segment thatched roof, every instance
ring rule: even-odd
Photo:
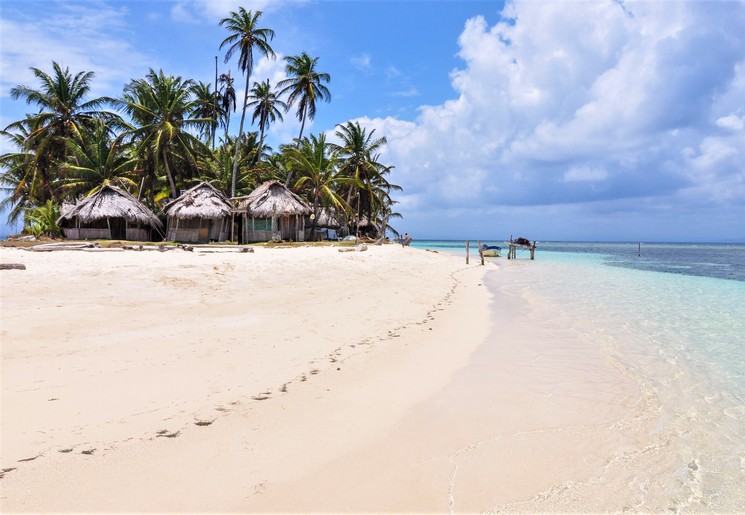
[[[97,220],[109,218],[122,218],[131,223],[138,223],[162,229],[161,221],[144,205],[128,192],[115,186],[107,184],[103,186],[94,194],[82,199],[70,209],[66,209],[63,215],[58,219],[57,224],[61,225],[76,218],[82,223],[90,223]]]
[[[319,215],[316,221],[316,226],[324,228],[331,228],[336,229],[341,227],[341,224],[339,220],[339,216],[337,212],[334,208],[324,208],[320,210]]]
[[[257,218],[268,218],[279,215],[306,215],[311,213],[311,209],[306,202],[280,182],[276,180],[271,180],[264,183],[254,190],[250,195],[234,199],[238,207],[241,211],[245,211],[250,216]]]
[[[179,219],[218,219],[229,216],[231,213],[232,206],[229,199],[213,186],[206,182],[202,182],[185,192],[176,199],[171,201],[165,205],[163,209],[167,216]]]

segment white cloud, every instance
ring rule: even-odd
[[[369,71],[371,68],[371,58],[369,54],[361,54],[357,56],[354,56],[350,59],[350,63],[356,68],[362,71]]]
[[[742,131],[745,126],[745,118],[742,117],[735,114],[729,114],[731,115],[724,116],[717,119],[716,124],[720,127],[734,131]]]
[[[581,205],[635,198],[665,198],[669,203],[725,201],[745,205],[745,196],[723,195],[722,186],[743,190],[745,83],[745,7],[742,3],[611,1],[539,2],[517,1],[507,3],[500,21],[490,27],[482,16],[468,20],[459,39],[459,55],[466,64],[450,74],[454,97],[439,105],[421,106],[416,121],[364,120],[365,125],[376,127],[390,139],[384,156],[396,166],[394,181],[432,207],[489,211],[499,205]],[[399,78],[400,70],[388,68],[388,79]],[[456,194],[458,187],[469,192]]]
[[[96,74],[92,86],[94,95],[119,95],[122,85],[143,68],[149,60],[144,54],[135,50],[129,42],[126,22],[127,8],[114,8],[100,3],[49,4],[48,9],[32,17],[12,17],[5,13],[0,21],[0,31],[2,35],[0,54],[3,70],[0,86],[0,95],[6,96],[11,88],[19,84],[37,87],[36,80],[29,68],[34,67],[50,73],[52,60],[69,69],[73,74],[82,71],[92,71]],[[112,55],[127,55],[127,60],[111,60]]]

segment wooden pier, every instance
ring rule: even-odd
[[[506,259],[517,259],[517,250],[519,249],[528,250],[530,253],[530,259],[534,260],[535,258],[536,241],[524,243],[528,240],[524,240],[523,238],[518,238],[518,240],[513,241],[512,236],[510,238],[508,254]]]

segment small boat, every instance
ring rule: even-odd
[[[480,251],[484,257],[499,257],[500,255],[501,247],[497,246],[492,246],[483,244]]]

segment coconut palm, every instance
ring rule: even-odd
[[[45,203],[39,194],[44,189],[38,186],[39,180],[37,174],[39,167],[33,164],[36,160],[33,149],[26,149],[26,142],[29,136],[34,130],[36,123],[35,118],[29,115],[26,119],[13,124],[15,131],[9,130],[0,131],[1,134],[17,151],[4,153],[0,158],[0,168],[4,169],[0,175],[0,195],[3,199],[0,203],[0,210],[8,213],[8,224],[14,224],[23,218],[27,210]]]
[[[161,164],[164,167],[173,198],[178,197],[177,179],[181,181],[197,174],[196,162],[199,155],[207,155],[210,149],[189,131],[198,131],[209,125],[211,118],[192,118],[191,114],[195,104],[189,95],[193,81],[170,75],[165,75],[162,70],[158,74],[151,69],[144,79],[133,80],[125,87],[123,99],[117,103],[132,119],[134,126],[127,134],[135,143],[136,154],[144,160],[150,160],[157,169]],[[175,177],[175,171],[179,171],[182,177]]]
[[[298,103],[296,115],[301,124],[297,144],[299,148],[307,118],[314,120],[316,112],[316,100],[322,100],[329,102],[331,98],[330,92],[324,84],[330,82],[330,74],[316,71],[318,58],[312,58],[304,51],[300,56],[285,56],[286,64],[285,68],[288,78],[279,82],[276,87],[281,88],[280,95],[288,94],[287,111],[297,102]]]
[[[199,82],[195,82],[190,86],[190,90],[193,100],[193,104],[190,115],[195,118],[208,120],[210,121],[200,128],[199,133],[201,137],[205,138],[207,144],[210,144],[215,132],[217,121],[220,116],[219,110],[221,106],[215,102],[215,94],[210,83]]]
[[[71,156],[70,161],[62,167],[65,176],[60,179],[60,189],[67,194],[68,198],[83,195],[87,196],[93,194],[106,184],[113,183],[122,186],[126,189],[132,191],[138,186],[133,179],[137,159],[135,155],[125,149],[123,144],[124,134],[118,136],[113,139],[110,129],[100,121],[91,137],[83,141],[72,139],[67,141]]]
[[[225,141],[228,142],[228,135],[231,112],[235,112],[236,106],[236,93],[233,85],[234,80],[231,76],[229,69],[228,72],[220,75],[217,82],[220,84],[219,93],[218,104],[220,107],[221,115],[220,119],[225,131]]]
[[[249,96],[252,101],[247,104],[254,108],[252,119],[253,124],[258,118],[259,122],[260,136],[259,147],[263,147],[265,131],[268,127],[278,119],[282,121],[283,117],[279,108],[286,109],[287,105],[283,101],[278,98],[277,94],[273,91],[268,79],[263,82],[255,82]]]
[[[43,200],[56,199],[53,185],[59,174],[59,167],[64,161],[67,154],[66,140],[73,138],[82,141],[84,132],[93,126],[94,120],[105,119],[113,123],[120,122],[119,116],[100,109],[111,100],[103,97],[86,100],[90,92],[91,82],[94,76],[93,72],[79,72],[73,76],[67,68],[63,69],[58,63],[52,62],[53,73],[48,74],[37,68],[30,68],[40,83],[40,89],[35,89],[21,84],[10,90],[12,99],[23,99],[29,104],[37,106],[40,111],[34,115],[34,129],[28,136],[25,143],[27,150],[33,150],[33,158],[28,165],[34,169],[33,174],[37,181],[32,182],[32,191]],[[6,129],[18,128],[18,123],[27,123],[23,120],[10,125]]]
[[[343,125],[338,124],[336,134],[341,144],[333,144],[332,148],[339,154],[340,169],[345,176],[356,179],[347,191],[346,200],[349,204],[356,196],[358,213],[366,216],[372,221],[374,209],[384,204],[384,198],[391,189],[395,189],[400,187],[388,183],[384,176],[389,173],[391,168],[385,166],[378,162],[379,152],[387,142],[386,137],[374,138],[374,129],[369,132],[358,123],[350,121]]]
[[[248,100],[250,79],[254,62],[254,49],[265,56],[274,58],[275,54],[269,43],[274,38],[274,30],[257,26],[258,20],[263,15],[261,11],[247,11],[241,6],[237,12],[231,12],[230,16],[221,20],[219,24],[225,27],[231,34],[222,41],[219,48],[228,47],[225,57],[226,64],[235,53],[239,53],[238,65],[240,69],[246,76],[246,82],[244,98],[238,137],[235,147],[235,155],[231,189],[231,196],[235,196],[235,184],[237,172],[238,161],[237,157],[240,147],[243,143],[243,130]]]
[[[234,142],[229,139],[213,152],[211,158],[205,159],[200,167],[203,171],[202,175],[198,180],[208,182],[228,196],[231,188],[234,151]],[[258,171],[251,166],[255,148],[251,145],[244,145],[244,149],[251,146],[251,153],[239,152],[238,175],[236,179],[236,196],[246,195],[252,191],[258,183]],[[247,138],[249,142],[256,139],[256,133],[248,133]]]
[[[337,193],[338,188],[353,181],[353,179],[342,176],[336,168],[337,157],[335,153],[329,152],[330,148],[326,141],[325,134],[321,133],[318,137],[311,135],[310,139],[304,139],[300,147],[287,147],[287,153],[288,163],[300,176],[293,187],[304,193],[312,205],[314,217],[311,222],[311,235],[315,227],[320,211],[321,206],[333,207],[340,211],[349,211],[349,206]]]

